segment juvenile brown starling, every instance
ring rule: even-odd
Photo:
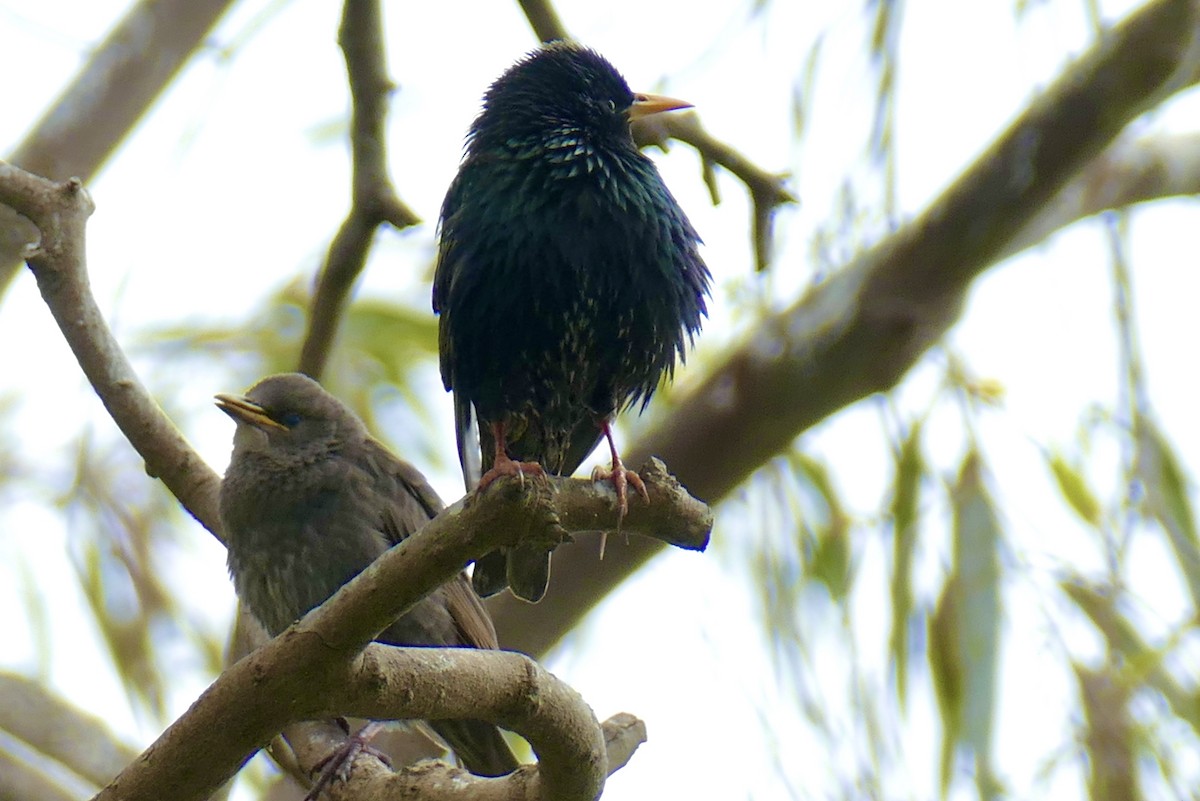
[[[612,481],[624,514],[627,483],[644,493],[640,478],[621,464],[609,425],[618,410],[647,403],[663,376],[670,377],[701,325],[711,277],[698,251],[699,238],[650,160],[637,149],[630,134],[631,119],[690,105],[682,101],[632,92],[618,71],[597,52],[569,42],[554,42],[529,54],[494,81],[468,134],[465,156],[441,209],[439,257],[433,284],[433,308],[438,313],[441,374],[446,388],[453,391],[460,456],[468,488],[485,486],[500,475],[572,474],[604,436],[610,444]],[[474,587],[486,596],[509,585],[517,596],[536,602],[544,594],[549,576],[549,552],[529,547],[489,554],[475,564]]]
[[[217,405],[237,422],[232,457],[220,490],[220,515],[228,543],[228,565],[239,598],[273,637],[323,602],[388,549],[413,533],[444,507],[421,473],[370,437],[361,419],[307,376],[285,373],[263,379],[244,396],[217,395]],[[409,646],[456,646],[497,649],[494,626],[464,574],[460,574],[406,612],[376,638],[379,643]],[[496,726],[481,721],[442,720],[429,722],[471,772],[485,776],[505,775],[519,766]]]

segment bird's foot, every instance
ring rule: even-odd
[[[504,476],[514,476],[519,478],[523,487],[525,475],[537,478],[545,476],[545,470],[536,462],[520,462],[506,456],[495,460],[493,467],[483,474],[478,483],[476,491],[481,492],[489,485],[497,479]]]
[[[621,530],[621,523],[628,512],[628,487],[632,486],[637,493],[643,498],[646,503],[650,502],[649,493],[643,480],[638,473],[625,467],[619,458],[615,458],[612,468],[598,466],[593,469],[592,481],[606,481],[611,482],[617,495],[618,509],[617,531]],[[606,546],[607,532],[601,535],[600,552],[600,558],[603,558]]]
[[[639,495],[649,504],[650,500],[645,483],[638,473],[627,468],[618,460],[611,469],[599,465],[593,469],[592,481],[607,481],[612,483],[618,499],[619,520],[624,518],[628,513],[628,487],[632,486]]]
[[[303,801],[316,801],[324,790],[331,785],[335,779],[344,782],[348,780],[355,759],[359,754],[368,753],[376,757],[390,767],[392,762],[386,754],[370,745],[369,741],[382,727],[382,723],[370,722],[358,732],[350,737],[345,743],[314,766],[314,772],[319,771],[318,777]]]

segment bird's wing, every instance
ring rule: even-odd
[[[460,172],[449,188],[440,212],[438,230],[438,255],[433,278],[431,297],[433,312],[439,316],[439,350],[441,374],[445,388],[449,390],[453,388],[451,369],[453,363],[451,341],[446,332],[451,314],[450,296],[455,279],[459,272],[459,255],[456,251],[456,218],[461,202],[462,190],[462,173]]]
[[[398,543],[412,534],[441,511],[445,506],[421,473],[413,466],[395,456],[377,441],[369,439],[365,449],[370,470],[380,484],[378,488],[389,501],[383,505],[382,530],[391,542]],[[461,643],[470,647],[494,649],[498,647],[496,634],[490,618],[464,572],[442,586],[447,609],[461,637]]]
[[[471,585],[465,573],[459,573],[456,579],[448,582],[442,587],[449,613],[455,624],[464,644],[474,648],[495,649],[499,647],[496,633],[491,619]]]
[[[458,453],[466,491],[470,492],[478,485],[484,469],[483,464],[484,460],[489,460],[494,446],[488,445],[487,456],[483,456],[481,450],[485,440],[491,443],[491,432],[483,432],[479,427],[473,404],[459,393],[454,393],[455,424]]]
[[[438,232],[439,238],[438,260],[435,269],[432,290],[432,304],[434,313],[443,313],[446,299],[454,272],[453,260],[449,258],[453,250],[454,240],[454,230],[453,219],[461,203],[462,189],[461,170],[451,184],[443,201],[439,216]]]
[[[374,477],[377,492],[384,501],[381,505],[381,530],[392,544],[398,543],[412,534],[444,509],[444,505],[435,491],[422,474],[413,466],[395,456],[376,440],[368,439],[365,445],[368,472]]]

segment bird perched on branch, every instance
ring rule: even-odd
[[[231,460],[220,489],[219,508],[228,543],[228,565],[239,598],[273,637],[318,606],[393,545],[410,536],[444,507],[421,473],[370,437],[361,419],[316,382],[298,373],[265,377],[244,396],[217,394],[217,405],[237,423]],[[412,646],[458,646],[497,649],[494,626],[464,574],[459,575],[419,602],[374,639],[384,644]],[[471,772],[485,776],[505,775],[519,766],[496,726],[480,721],[445,720],[429,722]]]
[[[500,475],[572,474],[604,436],[610,447],[611,471],[599,471],[614,484],[623,517],[629,484],[644,495],[642,480],[622,464],[609,425],[620,409],[646,404],[664,375],[670,377],[701,325],[711,277],[698,251],[699,237],[649,159],[636,148],[630,130],[631,120],[691,105],[680,100],[632,92],[619,72],[597,52],[570,42],[554,42],[529,54],[494,81],[468,134],[465,155],[441,208],[439,252],[433,287],[433,308],[439,315],[440,370],[446,388],[453,391],[460,457],[468,487],[482,489]],[[491,554],[475,563],[474,587],[485,596],[510,586],[516,595],[534,602],[544,595],[549,575],[549,551],[529,546]]]

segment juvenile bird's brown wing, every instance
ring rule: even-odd
[[[457,646],[490,649],[498,648],[497,637],[490,618],[463,571],[419,603],[380,636],[380,640],[398,645]],[[444,508],[443,503],[424,477],[416,468],[395,456],[376,440],[367,440],[364,457],[373,476],[381,499],[382,530],[391,542],[398,543],[414,533]],[[519,763],[496,726],[479,720],[435,720],[428,723],[470,771],[482,776],[502,776],[518,768]]]
[[[364,444],[363,450],[366,470],[375,478],[375,489],[380,501],[381,529],[392,544],[397,544],[415,532],[444,509],[441,499],[419,470],[407,462],[398,458],[379,442],[369,438]]]

